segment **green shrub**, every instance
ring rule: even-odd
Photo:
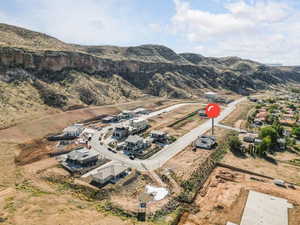
[[[235,152],[239,152],[241,151],[242,143],[239,139],[238,136],[234,135],[235,136],[230,136],[228,142],[229,147],[231,151]]]

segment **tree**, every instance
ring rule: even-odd
[[[297,127],[293,128],[292,134],[293,133],[299,140],[300,138],[300,127]]]
[[[287,107],[293,110],[294,111],[297,109],[295,105],[293,104],[291,104]]]
[[[276,144],[276,141],[279,135],[278,134],[276,130],[271,126],[267,126],[267,127],[262,128],[260,132],[260,138],[270,137],[271,138],[271,142],[274,144]]]
[[[229,145],[231,151],[236,152],[241,152],[242,143],[236,135],[229,137],[228,145]]]
[[[270,114],[268,116],[267,114],[266,121],[268,124],[273,124],[276,119],[276,117],[274,115]]]
[[[273,122],[272,127],[273,128],[274,128],[278,135],[278,136],[282,136],[283,135],[284,129],[279,122],[278,118]]]
[[[270,151],[272,147],[272,141],[270,136],[266,136],[268,137],[263,138],[262,143],[258,146],[257,151],[258,155],[261,156],[265,155],[267,151]]]

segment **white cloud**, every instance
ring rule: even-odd
[[[0,15],[0,19],[6,22],[49,34],[67,42],[93,45],[110,44],[125,44],[136,41],[136,35],[144,36],[146,32],[146,28],[142,22],[134,19],[134,13],[132,13],[130,8],[132,0],[111,0],[107,1],[91,0],[83,0],[79,1],[67,0],[28,0],[30,1],[19,0],[19,3],[30,6],[19,15],[12,15],[8,18],[1,17],[1,12]]]
[[[235,55],[246,58],[249,58],[263,62],[281,62],[285,64],[300,64],[300,53],[297,49],[300,43],[300,12],[294,9],[290,6],[282,2],[268,0],[262,1],[256,1],[251,4],[244,1],[238,1],[228,2],[224,4],[225,13],[212,13],[197,9],[193,9],[187,1],[183,0],[174,0],[176,12],[172,19],[172,23],[174,28],[178,34],[183,34],[183,36],[196,46],[194,51],[211,56],[222,56]],[[200,45],[203,46],[200,52],[198,46]]]

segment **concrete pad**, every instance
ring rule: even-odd
[[[291,205],[286,199],[275,197],[270,195],[257,192],[253,191],[250,191],[248,197],[243,216],[241,221],[241,225],[288,225],[288,209]]]

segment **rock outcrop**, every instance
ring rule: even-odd
[[[32,95],[38,93],[39,104],[44,104],[50,107],[64,109],[74,105],[98,105],[138,98],[146,94],[148,95],[181,98],[197,97],[203,91],[210,88],[223,89],[241,94],[247,94],[251,92],[269,87],[269,85],[300,81],[300,68],[286,67],[269,67],[260,63],[235,57],[213,58],[191,53],[178,54],[165,46],[153,45],[145,45],[134,47],[96,46],[84,46],[67,44],[47,35],[17,27],[4,24],[0,24],[0,87],[7,92],[22,85],[26,86],[28,90],[25,95],[13,96],[5,92],[0,95],[0,108],[9,105],[21,109],[26,105],[31,97],[29,89],[32,89]]]

